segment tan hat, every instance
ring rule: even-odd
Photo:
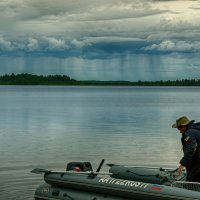
[[[184,116],[180,117],[180,118],[176,120],[176,123],[172,125],[172,128],[176,128],[183,125],[187,125],[195,121],[196,120],[190,120],[185,116]]]

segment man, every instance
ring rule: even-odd
[[[182,134],[181,143],[182,141],[183,151],[184,155],[180,161],[180,164],[178,170],[179,174],[181,175],[183,169],[185,166],[187,174],[186,181],[195,182],[200,182],[200,122],[194,124],[194,120],[190,120],[185,116],[183,116],[178,119],[177,119],[175,124],[172,125],[172,128],[177,128],[180,132]]]

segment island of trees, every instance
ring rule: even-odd
[[[77,80],[73,79],[68,76],[64,75],[49,75],[45,76],[41,75],[35,75],[23,73],[24,74],[18,74],[4,75],[0,76],[0,85],[72,85],[99,86],[200,86],[200,79],[185,79],[172,81],[172,80],[165,81],[161,80],[157,81],[140,81],[140,80],[136,82],[124,81],[95,81],[91,80],[85,81]]]

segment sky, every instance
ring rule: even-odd
[[[119,80],[136,81],[140,80],[145,81],[187,79],[200,79],[200,0],[91,0],[0,0],[0,75],[15,73],[28,73],[40,75],[58,74],[62,75],[66,75],[78,80]]]

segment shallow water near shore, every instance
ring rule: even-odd
[[[109,87],[49,86],[0,86],[0,185],[0,199],[13,200],[33,200],[36,187],[43,182],[43,176],[29,173],[35,167],[59,170],[65,170],[67,162],[83,160],[90,161],[95,169],[103,158],[109,163],[139,165],[164,166],[177,167],[179,160],[182,155],[180,140],[180,135],[176,130],[171,128],[171,124],[181,115],[188,115],[191,119],[200,120],[200,87]],[[103,166],[102,172],[108,170],[107,166]]]

